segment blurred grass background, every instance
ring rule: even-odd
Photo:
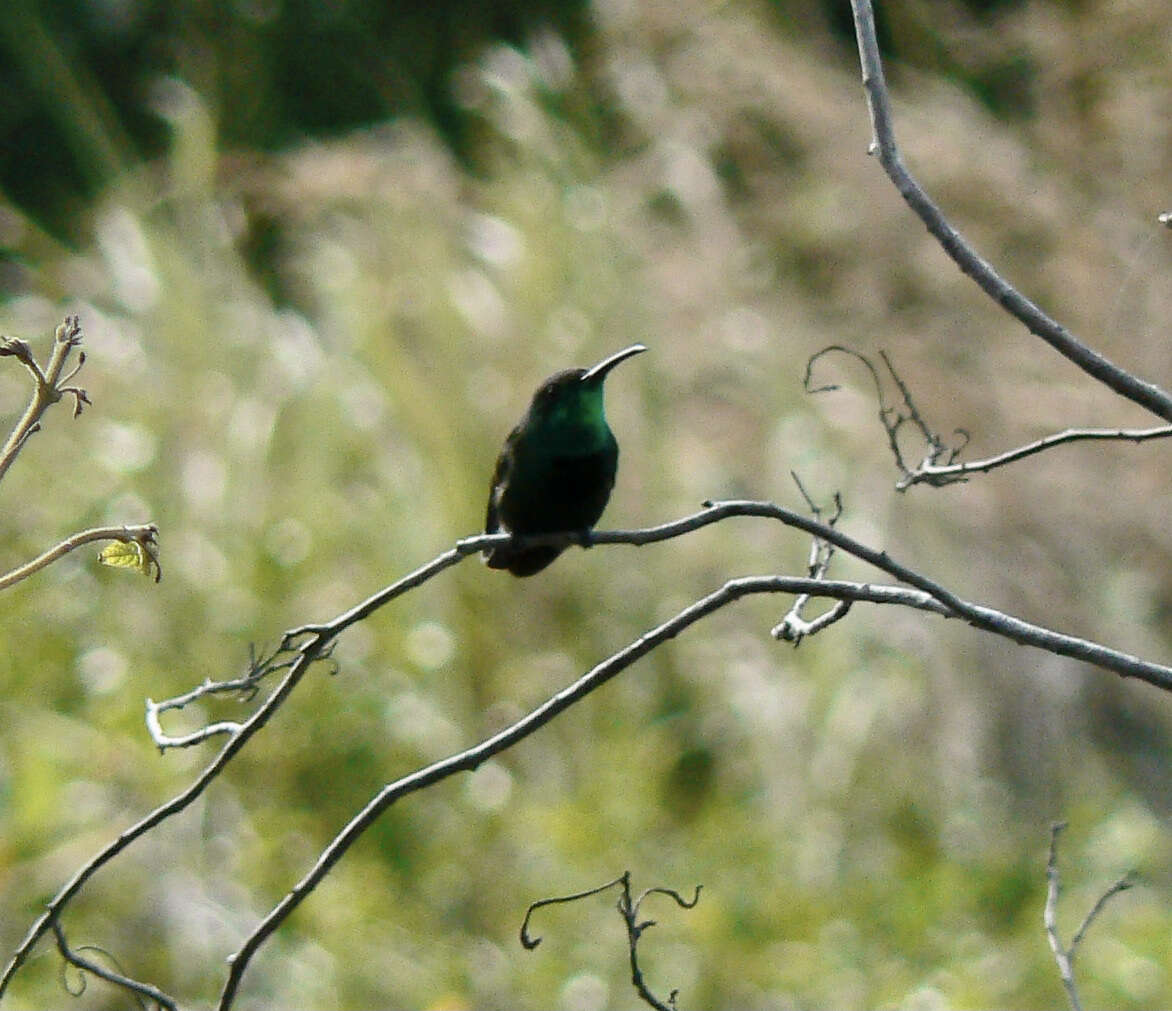
[[[623,449],[619,481],[603,526],[639,526],[678,517],[708,498],[748,495],[800,507],[791,468],[821,501],[843,492],[846,528],[975,600],[1157,659],[1169,656],[1169,470],[1162,445],[1067,448],[961,486],[900,494],[864,374],[827,361],[841,392],[811,399],[800,388],[807,356],[832,341],[891,354],[933,425],[969,429],[975,457],[1072,425],[1149,425],[1152,419],[1102,392],[989,304],[934,245],[866,154],[869,132],[845,3],[725,3],[175,4],[16,1],[3,12],[0,328],[44,349],[65,312],[81,313],[90,358],[81,377],[95,404],[76,422],[57,408],[4,482],[3,562],[11,567],[87,524],[157,521],[166,578],[158,588],[76,554],[6,594],[0,658],[0,946],[6,959],[48,896],[111,836],[183,787],[212,751],[155,753],[142,725],[143,704],[243,670],[250,642],[270,645],[285,627],[330,617],[479,528],[495,453],[541,378],[638,340],[653,349],[609,382],[608,412]],[[1140,1008],[1170,1004],[1169,702],[1153,690],[917,614],[863,608],[796,652],[767,637],[787,601],[750,600],[695,627],[498,762],[393,808],[266,947],[247,975],[239,1007],[631,1007],[623,929],[607,900],[539,912],[540,950],[522,952],[515,935],[527,903],[633,871],[636,886],[705,887],[695,911],[654,908],[642,952],[651,986],[690,1007],[1049,1007],[1063,999],[1041,924],[1048,825],[1065,817],[1063,925],[1069,935],[1096,896],[1130,867],[1145,883],[1110,906],[1076,964],[1087,1005]],[[69,939],[110,950],[126,971],[199,1005],[219,992],[222,961],[379,785],[494,732],[649,627],[734,575],[802,571],[809,546],[793,534],[744,519],[659,546],[571,551],[542,576],[521,582],[469,562],[374,616],[339,643],[337,676],[315,675],[199,804],[119,857],[69,909]],[[1163,3],[896,1],[880,7],[904,155],[959,227],[1023,290],[1110,357],[1167,387],[1170,238],[1153,220],[1168,204],[1172,40]],[[14,981],[11,1007],[60,1005],[59,957],[45,944]],[[28,397],[23,372],[0,368],[0,410],[14,420]],[[180,716],[175,728],[241,715],[235,702]],[[76,1007],[111,1007],[110,990],[93,982]],[[871,576],[843,559],[838,575]]]

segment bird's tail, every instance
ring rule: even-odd
[[[518,549],[500,545],[483,553],[483,559],[487,567],[506,570],[518,577],[530,576],[542,570],[554,561],[565,550],[561,547],[539,546]]]

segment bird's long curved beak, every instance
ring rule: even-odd
[[[626,359],[648,350],[645,345],[635,344],[612,355],[590,368],[581,378],[581,382],[585,383],[596,382],[601,382],[612,369]]]

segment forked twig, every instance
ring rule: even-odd
[[[161,726],[161,713],[180,710],[203,698],[226,694],[237,694],[242,702],[251,702],[255,697],[263,680],[271,675],[290,668],[296,663],[298,654],[283,641],[271,653],[256,655],[255,646],[251,645],[248,672],[241,677],[224,681],[214,681],[207,679],[200,685],[186,693],[158,702],[148,698],[146,702],[146,724],[152,739],[161,752],[174,748],[191,747],[221,734],[234,734],[242,730],[243,724],[235,721],[222,721],[206,725],[198,730],[182,736],[168,735]],[[318,659],[328,659],[332,650],[328,647],[320,652]]]
[[[1096,901],[1073,936],[1068,947],[1062,944],[1057,925],[1057,908],[1060,891],[1060,877],[1057,865],[1057,843],[1059,834],[1066,826],[1065,821],[1051,825],[1047,870],[1047,894],[1043,916],[1047,937],[1057,965],[1062,983],[1073,1011],[1082,1011],[1073,972],[1074,960],[1079,947],[1091,925],[1114,896],[1133,887],[1135,883],[1135,873],[1130,872],[1113,883]]]
[[[888,375],[899,391],[903,406],[897,407],[887,402],[885,389],[879,371],[865,354],[841,345],[831,345],[813,354],[806,365],[805,388],[808,393],[825,393],[841,389],[837,384],[814,385],[814,367],[819,360],[830,353],[843,353],[859,361],[867,368],[876,392],[879,418],[900,476],[895,485],[896,490],[903,491],[919,483],[939,487],[965,481],[974,473],[986,473],[1064,444],[1082,441],[1110,441],[1139,443],[1151,440],[1172,437],[1172,424],[1143,429],[1070,428],[987,458],[967,462],[959,459],[969,443],[969,433],[963,429],[953,430],[960,442],[951,446],[929,425],[916,403],[909,387],[885,351],[879,352]],[[914,426],[925,445],[925,452],[919,463],[913,466],[906,462],[899,438],[900,431],[907,425]]]
[[[796,648],[806,636],[814,635],[845,617],[854,603],[849,600],[838,600],[831,608],[812,620],[803,618],[803,611],[811,599],[811,594],[801,594],[796,597],[789,610],[780,622],[772,628],[770,634],[776,639],[792,642]],[[807,570],[808,578],[819,580],[825,579],[835,552],[834,545],[816,536],[812,538]],[[791,471],[791,476],[815,519],[822,521],[822,510],[809,495],[796,472]],[[828,526],[833,527],[842,516],[843,506],[840,494],[836,492],[834,496],[835,511],[827,521]]]
[[[40,429],[40,420],[49,407],[58,402],[67,394],[74,398],[74,417],[81,415],[83,404],[91,404],[85,390],[68,384],[84,364],[85,358],[84,352],[78,352],[78,362],[67,374],[63,374],[72,351],[82,343],[83,337],[79,317],[70,315],[56,328],[53,347],[44,370],[39,366],[28,343],[16,338],[0,337],[0,357],[12,357],[21,362],[33,378],[34,390],[29,404],[0,451],[0,480],[4,477],[21,450],[31,436]]]
[[[627,933],[632,983],[641,998],[658,1011],[676,1011],[677,990],[672,990],[666,1002],[660,1000],[648,988],[638,961],[637,947],[643,932],[656,923],[652,920],[639,921],[640,907],[646,898],[654,894],[666,895],[674,900],[680,908],[691,909],[698,903],[702,886],[697,884],[691,900],[684,899],[676,890],[662,887],[650,887],[632,899],[630,885],[630,872],[626,871],[617,878],[597,887],[569,895],[542,899],[529,905],[520,929],[520,942],[528,950],[534,950],[543,939],[529,936],[528,928],[532,915],[536,910],[552,904],[574,902],[600,893],[618,885],[622,886],[617,908],[624,921]]]

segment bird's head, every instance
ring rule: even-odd
[[[550,377],[536,392],[529,410],[529,422],[549,431],[576,432],[578,438],[604,440],[609,435],[604,412],[603,389],[604,380],[611,370],[623,361],[648,349],[643,345],[635,344],[612,355],[588,369],[579,368],[564,370]]]

